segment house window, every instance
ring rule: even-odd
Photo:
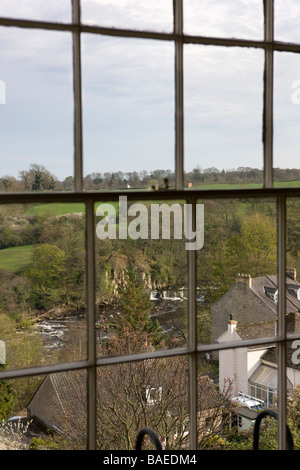
[[[157,387],[159,388],[153,387],[146,389],[146,399],[147,403],[151,405],[161,401],[162,391],[162,387]]]
[[[299,220],[300,172],[298,165],[299,34],[293,20],[298,13],[296,2],[271,1],[237,2],[237,9],[222,3],[222,19],[213,20],[220,2],[183,0],[153,2],[137,1],[135,5],[81,0],[66,1],[49,4],[31,1],[22,11],[14,0],[0,5],[0,39],[3,44],[0,109],[4,116],[0,131],[2,159],[0,177],[2,286],[0,303],[6,314],[2,329],[8,366],[0,371],[0,380],[4,381],[71,373],[73,382],[86,384],[83,395],[86,402],[86,449],[97,449],[97,401],[101,399],[101,373],[107,378],[149,360],[161,366],[170,361],[164,372],[173,379],[179,369],[183,386],[178,392],[189,412],[189,445],[193,450],[199,446],[197,412],[200,400],[211,413],[209,399],[196,391],[200,363],[203,376],[214,378],[220,350],[228,352],[229,364],[245,364],[244,349],[276,344],[278,373],[279,449],[286,447],[286,370],[288,334],[299,339],[300,329],[288,330],[287,315],[299,299],[299,289],[292,288],[293,302],[286,303],[286,253],[297,262],[299,250],[298,227]],[[109,342],[119,324],[119,310],[126,298],[107,313],[104,303],[120,289],[129,258],[141,276],[164,332],[169,333],[167,342],[156,343],[157,336],[147,337],[142,330],[139,345],[131,344],[128,335],[115,340],[113,351]],[[162,203],[188,205],[187,226],[197,236],[197,210],[204,206],[204,245],[187,251],[184,237],[147,238],[142,212]],[[111,236],[120,225],[120,196],[127,199],[131,239]],[[55,319],[36,323],[28,334],[29,305],[39,311],[52,311]],[[234,316],[228,332],[230,285],[238,295],[237,312],[245,312],[244,322]],[[264,303],[260,280],[263,271],[270,287],[276,282],[276,302]],[[218,312],[221,293],[226,305],[226,321],[213,323],[213,311]],[[106,239],[100,223],[100,210],[112,211]],[[67,325],[59,306],[67,303],[78,310]],[[62,357],[58,352],[66,337],[77,346]],[[37,327],[43,340],[43,351],[32,339]],[[259,304],[265,316],[263,324],[254,317]],[[18,328],[12,336],[16,312],[13,307],[18,304]],[[148,363],[140,369],[145,389]],[[233,335],[230,343],[217,340],[225,333]],[[170,220],[173,236],[182,225]],[[19,266],[10,264],[13,247]],[[126,317],[136,327],[137,315]],[[124,378],[124,396],[129,385]],[[237,350],[243,350],[240,363]],[[136,397],[140,389],[136,383]]]

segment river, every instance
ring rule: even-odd
[[[150,294],[150,300],[153,304],[152,317],[158,320],[163,330],[169,335],[181,336],[186,329],[187,321],[187,289],[182,288],[177,290],[168,289],[159,291],[152,291]],[[71,315],[58,317],[54,319],[48,319],[38,323],[38,327],[43,344],[45,349],[50,355],[52,351],[62,350],[71,347],[75,345],[86,343],[86,318],[82,315]],[[115,307],[98,308],[97,316],[104,315],[109,319],[113,321],[120,313],[119,308]],[[101,341],[107,333],[104,333],[102,329],[96,328],[97,341]],[[203,305],[205,301],[199,289],[197,300],[198,305]]]

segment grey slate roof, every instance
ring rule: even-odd
[[[266,276],[254,278],[252,280],[252,285],[251,289],[259,299],[263,301],[274,314],[277,315],[277,304],[265,291],[264,287],[269,291],[270,289],[275,290],[278,288],[277,275],[270,276],[266,275]],[[291,288],[300,289],[300,283],[288,277],[286,279],[287,290],[286,288],[286,313],[292,313],[290,312],[300,311],[300,299],[297,298],[296,295],[291,292]]]

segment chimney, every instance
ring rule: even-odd
[[[234,333],[233,332],[236,328],[236,326],[238,322],[234,320],[234,315],[232,314],[230,314],[230,318],[228,322],[228,330],[230,333]]]
[[[239,273],[236,278],[236,283],[245,283],[248,287],[252,287],[252,278],[250,274],[241,274]]]
[[[287,267],[286,272],[287,277],[288,277],[293,280],[296,281],[297,275],[296,276],[297,272],[296,274],[296,268],[288,268]]]

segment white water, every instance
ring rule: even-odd
[[[186,288],[180,288],[178,289],[173,289],[155,290],[150,293],[150,299],[153,303],[154,308],[151,316],[156,317],[164,330],[170,334],[174,330],[175,326],[182,328],[183,321],[187,314],[187,307],[186,303],[188,291]],[[76,316],[70,317],[62,317],[51,320],[49,319],[42,322],[37,325],[46,350],[49,352],[66,347],[71,347],[76,342],[76,338],[86,339],[86,321],[84,317]],[[121,313],[113,309],[106,312],[107,317],[113,317]],[[204,297],[198,288],[197,290],[197,302],[200,303],[204,301]],[[97,329],[98,341],[104,333]]]
[[[159,300],[163,300],[178,301],[187,300],[187,288],[181,288],[177,290],[165,289],[167,290],[155,290],[150,293],[150,300],[156,301]],[[199,288],[197,288],[197,302],[204,302],[204,299],[205,301],[204,295],[199,292]]]

